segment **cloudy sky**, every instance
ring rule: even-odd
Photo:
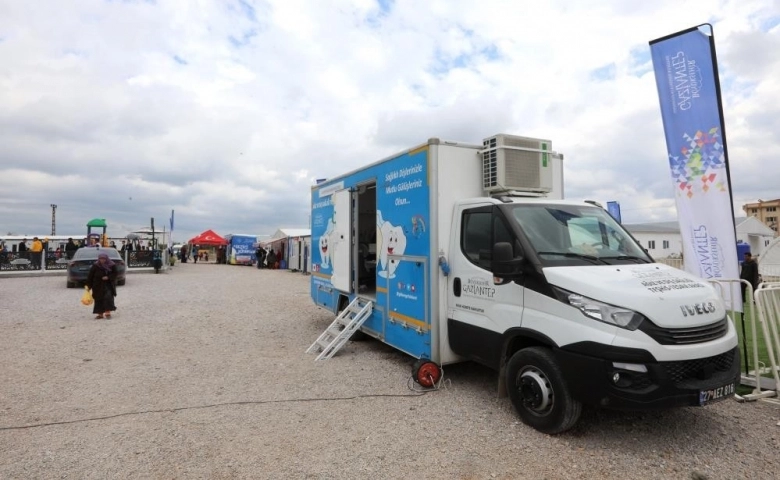
[[[106,218],[112,237],[149,225],[152,216],[159,230],[175,209],[175,236],[182,240],[211,227],[219,233],[272,234],[278,227],[308,227],[310,186],[315,179],[334,176],[435,137],[475,143],[498,132],[551,138],[554,149],[565,154],[566,198],[620,201],[625,223],[677,219],[648,41],[705,22],[713,23],[719,62],[735,209],[747,202],[780,197],[780,0],[657,0],[649,3],[618,0],[328,0],[0,0],[0,234],[50,234],[52,203],[57,205],[57,234],[84,234],[89,218]]]

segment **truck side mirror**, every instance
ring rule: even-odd
[[[498,242],[493,245],[491,267],[491,271],[496,277],[505,278],[515,278],[521,275],[521,270],[522,258],[515,258],[512,246],[509,242]]]

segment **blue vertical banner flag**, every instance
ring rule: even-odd
[[[607,201],[607,211],[618,223],[622,223],[620,206],[619,202],[615,201]]]
[[[729,170],[714,41],[712,26],[707,24],[695,27],[649,42],[657,86],[682,239],[685,270],[708,280],[738,279],[739,275]],[[731,302],[732,293],[723,291],[728,306],[741,311],[741,301]]]
[[[174,211],[173,208],[171,213],[170,220],[169,248],[172,247],[173,243],[173,238],[172,236],[174,228]]]

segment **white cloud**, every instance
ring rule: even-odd
[[[648,41],[708,20],[715,26],[736,210],[746,201],[779,197],[780,158],[780,56],[780,7],[776,0],[668,0],[642,3],[608,0],[534,2],[442,0],[395,0],[386,12],[374,0],[172,1],[51,1],[2,3],[0,7],[0,230],[44,234],[49,228],[51,202],[58,204],[58,231],[79,234],[89,218],[105,217],[117,235],[148,224],[150,216],[165,224],[172,208],[182,237],[211,228],[222,234],[239,231],[269,234],[280,226],[299,227],[307,224],[311,181],[345,172],[434,137],[470,142],[500,132],[549,138],[565,156],[566,190],[568,197],[621,201],[626,222],[674,219],[674,203]]]

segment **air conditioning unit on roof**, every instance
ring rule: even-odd
[[[516,191],[542,193],[548,193],[553,189],[552,142],[548,140],[508,135],[504,134],[499,134],[483,140],[482,160],[483,166],[483,189],[487,192]]]

